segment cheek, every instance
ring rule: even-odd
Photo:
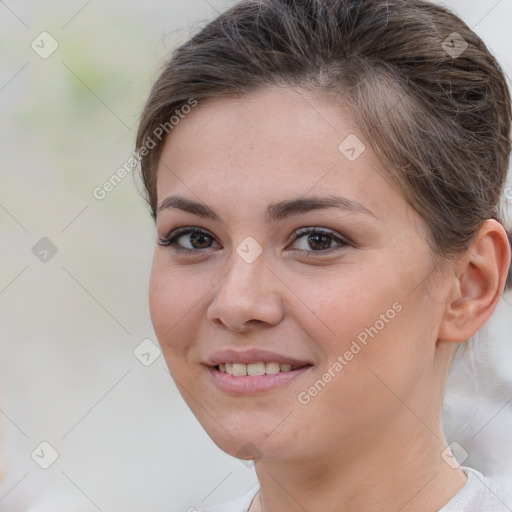
[[[193,321],[195,309],[198,307],[197,302],[201,295],[182,273],[166,269],[155,259],[152,269],[149,287],[149,304],[151,318],[154,330],[170,369],[172,371],[173,361],[177,367],[182,367],[182,360],[186,355],[189,343],[186,341],[194,339],[187,330],[192,325],[198,325]]]
[[[432,337],[432,322],[428,315],[424,297],[421,293],[408,295],[405,291],[407,286],[401,278],[384,279],[385,274],[380,272],[369,280],[363,273],[357,276],[345,276],[336,280],[323,280],[314,287],[294,288],[298,296],[307,298],[303,301],[308,307],[303,314],[295,315],[302,331],[307,332],[324,354],[321,362],[322,380],[326,382],[325,389],[320,382],[316,387],[321,389],[322,398],[315,398],[316,403],[332,404],[341,409],[357,411],[361,414],[365,408],[370,415],[394,397],[386,385],[398,392],[406,394],[415,375],[425,367],[425,357],[430,349],[425,338]]]
[[[353,341],[357,341],[363,346],[373,339],[385,337],[390,325],[395,322],[401,308],[399,297],[393,282],[386,283],[380,273],[368,276],[366,271],[350,275],[339,270],[320,279],[311,280],[294,278],[294,290],[298,298],[297,305],[304,313],[298,314],[299,310],[295,311],[294,318],[302,324],[302,328],[310,333],[314,341],[323,347],[331,359],[348,351]]]

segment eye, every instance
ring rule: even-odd
[[[190,254],[199,252],[202,249],[206,249],[210,248],[210,243],[215,240],[209,233],[197,227],[187,227],[185,228],[180,228],[172,232],[167,236],[158,238],[158,244],[165,247],[170,246],[176,251],[185,254]],[[181,239],[185,240],[185,247],[177,242]]]
[[[330,253],[334,250],[339,250],[351,244],[331,231],[321,229],[308,227],[299,229],[294,233],[292,243],[300,242],[301,247],[295,248],[309,256],[313,256],[319,253]],[[212,248],[211,243],[215,242],[214,237],[204,230],[198,227],[186,227],[176,229],[167,236],[158,238],[158,244],[167,247],[172,247],[173,250],[182,254],[197,254],[202,250]],[[183,243],[179,243],[181,239]]]
[[[301,228],[294,233],[293,243],[300,241],[302,246],[297,249],[309,254],[305,254],[310,257],[313,253],[331,253],[333,248],[333,242],[337,243],[337,246],[334,246],[334,250],[341,249],[351,244],[345,240],[333,233],[333,232],[316,228]]]

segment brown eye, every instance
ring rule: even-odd
[[[209,243],[211,243],[211,237],[202,233],[197,233],[193,232],[195,233],[190,233],[190,244],[195,248],[199,249],[203,248],[207,248]],[[188,235],[181,235],[178,239],[183,237]]]
[[[214,239],[210,234],[198,228],[187,227],[179,229],[172,232],[167,236],[159,239],[158,244],[164,246],[171,246],[176,251],[186,253],[192,253],[203,249],[207,249],[211,247],[211,244]]]
[[[295,233],[295,237],[293,241],[294,244],[300,240],[300,247],[296,247],[298,250],[308,252],[333,252],[328,249],[338,249],[350,245],[345,240],[331,232],[317,229],[308,229],[304,230],[300,230]]]

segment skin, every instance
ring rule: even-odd
[[[173,194],[207,204],[222,220],[208,219],[173,207],[158,210],[157,235],[164,238],[178,227],[193,226],[207,231],[207,237],[195,245],[189,234],[179,238],[179,246],[197,251],[193,255],[179,253],[170,246],[156,245],[150,285],[150,307],[153,324],[168,366],[185,401],[216,444],[227,453],[240,457],[241,447],[251,447],[261,491],[251,505],[251,512],[360,510],[368,512],[386,510],[435,512],[448,502],[467,482],[463,470],[450,467],[440,455],[447,445],[441,426],[441,403],[447,372],[458,342],[467,340],[489,319],[501,295],[511,253],[503,226],[493,220],[485,221],[473,245],[463,257],[436,268],[426,237],[426,224],[391,185],[380,163],[346,111],[317,93],[281,87],[268,87],[241,98],[219,98],[199,104],[173,131],[165,143],[157,172],[158,205]],[[241,350],[252,348],[268,349],[312,362],[312,368],[286,385],[258,395],[238,396],[217,389],[204,363],[214,351],[226,348]],[[287,198],[338,195],[360,203],[373,214],[329,208],[300,213],[271,224],[264,219],[267,206]],[[396,303],[402,308],[307,405],[299,402],[298,397],[327,372],[363,330],[374,325]],[[328,231],[351,242],[345,246],[328,237],[323,253],[303,235],[293,241],[293,233],[304,226]],[[355,134],[367,148],[355,161],[349,161],[337,147],[350,134]],[[235,250],[250,235],[264,250],[253,263],[247,263]]]

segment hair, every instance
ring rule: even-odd
[[[511,99],[503,71],[484,43],[461,19],[444,7],[422,0],[243,0],[216,18],[174,51],[153,86],[141,117],[136,143],[141,159],[141,174],[151,212],[155,220],[157,207],[156,172],[165,137],[158,140],[151,151],[142,151],[159,126],[165,126],[173,114],[193,99],[200,103],[219,96],[243,96],[263,87],[280,86],[310,89],[342,101],[402,195],[425,221],[433,254],[447,258],[463,254],[469,248],[483,222],[491,218],[503,223],[500,210],[510,156]],[[512,286],[512,273],[509,269],[507,287]]]

